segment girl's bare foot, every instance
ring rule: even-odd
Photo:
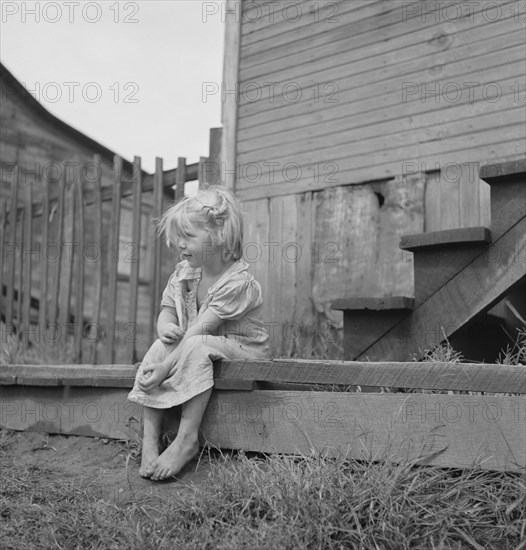
[[[139,470],[139,474],[141,477],[148,478],[152,475],[155,470],[154,463],[159,457],[158,444],[156,440],[148,441],[144,439],[142,444],[142,448],[141,465]]]
[[[165,479],[169,477],[174,476],[182,470],[185,465],[197,455],[199,448],[197,439],[188,440],[183,438],[177,437],[170,445],[151,465],[154,471],[150,476],[151,479],[156,481]]]

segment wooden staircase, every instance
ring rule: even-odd
[[[376,298],[345,298],[334,301],[331,308],[344,311],[344,356],[346,360],[405,361],[413,357],[418,358],[447,338],[451,338],[476,317],[482,314],[509,295],[517,297],[526,284],[526,160],[484,166],[480,171],[480,177],[491,186],[491,227],[472,227],[403,236],[399,247],[414,254],[415,297],[395,296]]]

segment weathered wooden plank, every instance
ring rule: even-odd
[[[419,234],[405,235],[401,237],[400,246],[401,249],[412,251],[428,247],[439,247],[443,245],[460,244],[487,244],[491,242],[491,231],[486,227],[466,227],[462,228],[429,232]]]
[[[57,257],[53,272],[49,318],[50,324],[52,324],[57,336],[59,333],[57,312],[58,310],[62,259],[64,248],[63,234],[65,199],[65,168],[63,165],[61,175],[59,182],[57,208],[54,214],[56,217],[56,230],[54,239],[58,250]]]
[[[477,466],[483,469],[519,471],[525,467],[526,452],[524,422],[524,400],[520,397],[376,394],[325,392],[257,392],[219,393],[213,394],[207,408],[201,429],[204,441],[221,448],[233,448],[253,451],[309,454],[314,451],[334,456],[344,455],[367,460],[414,461],[418,463],[446,467],[468,468]]]
[[[479,172],[479,177],[490,184],[502,182],[506,182],[505,176],[509,176],[526,173],[526,159],[525,158],[504,162],[503,162],[482,165]]]
[[[49,240],[49,226],[50,208],[49,185],[48,178],[44,177],[41,182],[42,188],[42,206],[41,229],[41,239],[42,251],[39,258],[40,266],[40,284],[39,319],[38,323],[41,332],[45,332],[47,328],[48,281],[48,257],[44,252],[47,248]]]
[[[17,430],[26,430],[96,437],[110,437],[116,439],[133,439],[139,432],[139,425],[141,417],[141,406],[127,401],[128,389],[76,387],[0,386],[0,394],[2,401],[0,408],[0,424],[5,428]]]
[[[74,332],[75,354],[78,361],[82,362],[83,335],[84,333],[84,303],[85,281],[85,232],[83,195],[81,178],[79,177],[75,180],[74,194],[75,202],[74,233],[76,237],[76,242],[78,242],[78,253],[72,257],[76,258],[77,266],[76,264],[77,273],[75,303],[76,308]]]
[[[63,240],[64,247],[61,260],[60,284],[58,322],[60,328],[65,338],[70,333],[71,309],[71,302],[73,281],[74,263],[74,221],[75,189],[76,183],[80,175],[80,169],[76,163],[72,168],[73,175],[71,180],[66,182],[64,206]]]
[[[133,218],[132,237],[132,249],[133,251],[131,263],[129,289],[128,316],[128,326],[137,327],[138,288],[139,282],[140,252],[141,246],[141,158],[137,156],[134,159],[134,167],[135,179],[132,214]],[[127,345],[124,362],[135,362],[135,340]]]
[[[15,267],[16,251],[16,224],[18,205],[18,193],[20,177],[18,164],[14,170],[13,178],[11,182],[11,188],[9,208],[8,227],[9,228],[7,242],[7,269],[6,284],[7,288],[6,293],[6,322],[10,324],[13,320],[14,308]]]
[[[175,198],[176,203],[180,199],[184,197],[184,190],[186,179],[186,157],[178,157],[178,161],[176,181]]]
[[[5,315],[4,283],[5,277],[4,273],[7,262],[6,254],[7,256],[6,248],[9,248],[9,244],[7,240],[7,204],[6,199],[0,199],[0,318]]]
[[[149,338],[153,343],[156,332],[156,323],[160,312],[161,292],[161,241],[163,237],[157,234],[156,230],[153,231],[153,244],[154,248],[153,259],[153,271],[151,285],[151,298],[150,321]],[[152,215],[155,220],[160,220],[163,208],[163,159],[156,156],[156,166],[154,180],[154,194]]]
[[[491,213],[491,227],[493,238],[501,235],[522,218],[526,209],[526,174],[505,176],[506,182],[494,183],[491,184],[491,199],[490,203]]]
[[[94,164],[97,168],[97,174],[93,186],[93,195],[94,199],[93,208],[93,235],[94,243],[98,251],[94,276],[93,301],[93,311],[92,320],[89,329],[89,363],[97,363],[97,342],[100,329],[103,290],[102,286],[104,269],[103,238],[103,216],[101,190],[101,160],[99,155],[95,155],[93,160]]]
[[[415,309],[411,316],[397,325],[379,342],[366,350],[360,358],[367,356],[371,361],[386,360],[403,360],[415,353],[421,356],[426,349],[431,349],[462,327],[478,313],[492,306],[508,291],[526,277],[526,263],[523,256],[526,249],[526,217],[521,220],[501,237],[493,242],[467,266],[427,300]]]
[[[208,162],[206,166],[206,180],[208,184],[222,184],[221,175],[221,165],[222,153],[221,149],[222,145],[222,128],[210,128],[209,149],[209,153]]]
[[[401,388],[421,390],[445,390],[502,393],[526,394],[526,379],[523,365],[499,365],[479,363],[411,362],[389,362],[339,361],[296,359],[276,359],[272,360],[231,361],[219,362],[214,364],[214,380],[226,382],[275,382],[316,385],[361,386]],[[34,381],[46,379],[57,385],[132,387],[137,369],[134,365],[1,365],[0,372],[3,378],[17,378],[19,383],[37,385]]]
[[[226,94],[222,103],[222,116],[221,121],[223,126],[221,150],[221,182],[230,189],[235,190],[236,182],[236,147],[239,97],[237,92],[239,83],[239,65],[241,34],[242,23],[240,18],[227,17],[225,23],[225,37],[223,71],[223,89],[236,92]],[[227,0],[225,7],[227,11],[236,12],[236,0]]]
[[[31,213],[32,197],[32,186],[28,183],[25,198],[25,211],[24,216],[25,220],[24,235],[24,241],[22,245],[23,255],[23,284],[18,291],[22,293],[18,297],[22,301],[23,307],[22,315],[20,322],[21,337],[24,342],[29,340],[31,317],[30,319],[31,301],[32,260],[33,252],[33,221]]]
[[[412,461],[416,463],[447,467],[518,471],[525,467],[524,400],[519,396],[474,396],[410,394],[371,394],[328,392],[288,392],[280,391],[228,392],[213,392],[201,426],[201,444],[207,442],[215,447],[242,449],[250,451],[311,454],[314,450],[331,456],[340,455],[369,460]],[[50,433],[72,434],[130,440],[140,436],[141,407],[127,401],[127,390],[111,388],[47,388],[13,385],[0,387],[2,398],[0,424],[9,429],[43,431]]]
[[[112,208],[111,233],[109,241],[108,256],[108,279],[109,283],[106,322],[107,324],[106,358],[111,363],[114,359],[114,352],[115,335],[117,319],[117,287],[118,283],[117,276],[118,266],[120,251],[120,238],[121,198],[122,170],[122,159],[115,155],[114,162],[114,172],[113,191]]]
[[[414,305],[414,298],[403,296],[385,296],[383,297],[355,297],[343,298],[333,301],[332,306],[333,309],[348,310],[372,310],[377,311],[398,309],[411,310]]]
[[[26,214],[25,210],[23,210],[18,221],[19,229],[16,235],[15,244],[15,248],[18,252],[16,264],[17,279],[16,302],[16,321],[20,336],[20,331],[22,327],[22,313],[23,299],[22,295],[23,283],[23,258],[24,236]]]
[[[308,192],[304,194],[299,194],[295,196],[296,203],[295,208],[297,215],[296,235],[297,255],[295,265],[295,298],[294,321],[297,326],[297,330],[295,354],[302,357],[317,344],[316,339],[321,338],[314,314],[312,289],[313,283],[313,251],[315,246],[314,239],[314,218],[312,193]]]

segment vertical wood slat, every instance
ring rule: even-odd
[[[424,215],[424,232],[431,232],[441,230],[441,205],[442,197],[439,173],[437,171],[429,174],[425,174]]]
[[[107,318],[107,361],[113,364],[115,352],[114,348],[117,298],[117,275],[119,258],[120,242],[119,243],[120,231],[121,201],[122,167],[123,165],[121,157],[114,156],[114,173],[112,205],[112,222],[108,253],[109,265],[108,269],[109,283],[108,297]]]
[[[184,197],[184,190],[186,179],[186,157],[178,157],[178,163],[176,175],[176,182],[175,201],[177,202]]]
[[[32,266],[32,187],[30,181],[27,185],[27,190],[25,198],[24,218],[24,240],[22,249],[23,283],[21,286],[22,291],[19,295],[22,302],[22,315],[20,324],[21,336],[22,341],[28,341],[31,321],[30,317],[31,305],[31,288]]]
[[[17,263],[18,281],[16,293],[16,303],[17,307],[16,322],[19,339],[21,335],[20,333],[22,322],[22,296],[23,274],[23,257],[22,250],[24,243],[25,209],[22,209],[21,213],[18,225],[19,225],[19,230],[17,233],[17,237],[15,240],[15,248],[17,251]]]
[[[141,158],[137,156],[134,159],[133,204],[132,221],[132,246],[133,254],[131,262],[130,271],[128,313],[128,328],[131,328],[134,336],[129,344],[125,349],[125,362],[132,363],[135,361],[135,347],[137,331],[137,314],[140,266],[141,232],[141,199],[142,183]]]
[[[59,182],[58,197],[56,214],[57,218],[57,227],[55,243],[58,251],[58,256],[55,263],[55,267],[53,271],[53,280],[49,319],[50,323],[54,325],[56,329],[59,293],[60,288],[61,266],[61,258],[63,250],[63,234],[64,212],[65,186],[65,166],[62,167],[62,173]]]
[[[2,312],[5,316],[4,284],[4,267],[6,264],[6,258],[7,220],[7,208],[6,199],[0,199],[0,319]]]
[[[73,279],[74,257],[74,218],[75,192],[76,182],[79,176],[78,162],[76,158],[73,167],[73,174],[71,182],[66,182],[65,191],[63,215],[63,240],[64,246],[62,250],[61,265],[62,263],[60,282],[61,285],[59,299],[59,326],[66,341],[70,329],[71,315],[71,300]]]
[[[207,170],[206,166],[208,158],[204,157],[200,157],[198,165],[198,185],[199,189],[203,189],[208,187],[207,174]]]
[[[205,177],[208,184],[222,184],[221,175],[221,156],[222,134],[222,128],[210,128],[209,147],[209,155]]]
[[[16,248],[16,224],[17,216],[18,190],[20,178],[19,171],[19,166],[17,165],[14,170],[13,178],[11,184],[11,190],[9,212],[9,228],[7,242],[7,250],[8,260],[7,264],[6,291],[6,323],[10,323],[13,321],[14,303],[15,270]],[[11,252],[8,247],[12,248]]]
[[[97,247],[97,264],[94,275],[93,312],[93,318],[90,327],[89,342],[90,340],[89,362],[93,364],[97,363],[97,342],[100,331],[100,325],[102,302],[102,291],[103,269],[102,239],[103,219],[101,188],[101,163],[99,154],[93,157],[97,172],[94,184],[94,202],[93,206],[94,210],[93,217],[94,228],[93,233],[95,246]]]
[[[80,173],[75,179],[74,192],[75,202],[75,214],[74,219],[76,243],[78,242],[77,267],[76,294],[75,304],[76,304],[75,324],[74,328],[75,356],[78,362],[82,362],[82,352],[84,320],[83,312],[84,310],[84,284],[85,258],[84,249],[85,241],[83,188]]]
[[[41,236],[41,252],[39,260],[40,264],[40,288],[39,311],[39,321],[38,319],[39,330],[42,335],[46,334],[47,324],[47,305],[48,283],[48,267],[47,248],[49,237],[49,217],[50,205],[48,180],[45,176],[42,181],[42,201]]]
[[[470,163],[464,163],[458,167],[460,220],[459,227],[467,227],[480,226],[481,222],[480,199],[480,182],[478,174],[478,166]]]
[[[151,297],[151,308],[150,313],[151,319],[150,326],[149,341],[153,342],[157,333],[156,325],[160,310],[161,291],[160,287],[161,281],[161,241],[164,236],[158,236],[156,231],[154,231],[154,240],[153,267]],[[152,215],[155,220],[159,220],[162,214],[163,202],[163,159],[156,157],[156,168],[154,176],[153,203],[153,210]]]

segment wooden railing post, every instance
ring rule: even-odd
[[[152,343],[157,333],[156,323],[160,310],[161,288],[160,290],[161,268],[161,240],[165,237],[162,235],[158,235],[155,227],[153,232],[154,246],[153,272],[152,274],[150,319],[149,339]],[[154,220],[159,220],[162,214],[163,204],[163,160],[157,156],[156,161],[156,168],[154,178],[154,187],[153,208],[152,215]]]

